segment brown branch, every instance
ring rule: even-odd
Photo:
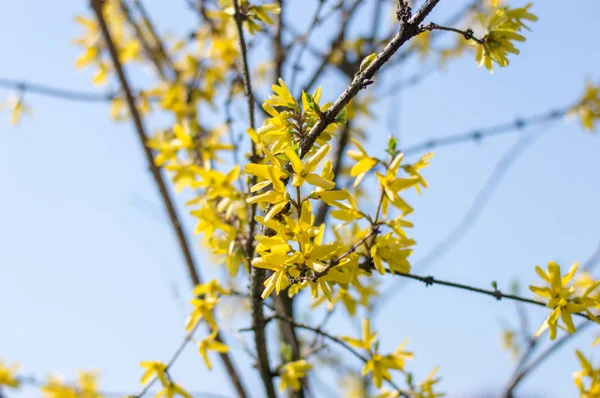
[[[109,102],[115,99],[120,94],[117,92],[102,93],[77,91],[59,87],[55,87],[26,81],[15,80],[0,78],[0,87],[4,88],[17,90],[23,93],[27,93],[29,92],[45,96],[57,98],[74,101],[89,102]]]
[[[286,51],[282,41],[282,33],[285,29],[284,15],[285,5],[284,0],[277,0],[280,7],[280,13],[276,22],[276,32],[273,41],[275,69],[275,83],[277,83],[278,79],[283,77],[283,67],[286,60]],[[300,360],[300,343],[297,337],[294,326],[280,320],[278,324],[279,339],[283,344],[288,345],[291,349],[291,361]],[[278,295],[274,296],[274,306],[277,312],[294,320],[294,298],[288,296],[286,289]],[[297,391],[290,390],[288,393],[289,398],[305,398],[306,379],[303,378],[301,388]],[[281,355],[283,360],[284,353],[282,350]]]
[[[156,166],[152,151],[147,144],[148,138],[139,112],[136,106],[135,101],[112,38],[102,11],[105,0],[90,0],[90,4],[97,18],[103,38],[107,45],[114,68],[125,96],[138,138],[143,148],[147,163],[158,187],[161,197],[169,215],[170,220],[177,237],[181,251],[184,256],[189,276],[193,285],[201,284],[201,280],[179,217],[173,201],[169,193],[160,169]],[[239,396],[245,398],[246,394],[238,373],[227,352],[219,354]],[[222,337],[217,333],[215,340],[223,342]]]
[[[265,331],[265,319],[262,305],[261,292],[266,275],[265,270],[251,266],[250,275],[250,288],[252,319],[252,325],[254,329],[254,337],[258,361],[258,368],[264,385],[266,396],[270,398],[276,398],[276,394],[273,382],[273,377],[269,362],[269,357],[267,349]],[[249,116],[250,127],[255,129],[254,95],[253,94],[248,60],[247,47],[243,29],[244,16],[241,12],[240,7],[239,0],[233,0],[234,14],[238,36],[243,65],[243,70],[244,84]],[[249,264],[254,256],[254,239],[256,222],[255,217],[257,208],[257,204],[252,204],[249,222],[249,228],[246,249],[246,254]],[[254,142],[252,140],[252,147],[251,162],[255,162],[257,153]],[[256,177],[250,178],[250,186],[255,183]]]
[[[540,336],[533,336],[528,338],[528,344],[527,349],[520,358],[515,368],[511,379],[508,383],[502,396],[505,398],[512,398],[514,391],[519,383],[548,357],[553,352],[552,347],[547,350],[545,355],[541,355],[525,369],[526,363],[534,353],[540,341]],[[584,264],[583,270],[590,272],[595,265],[600,255],[600,242],[596,249]],[[565,343],[561,340],[567,340],[575,336],[569,334],[560,339],[555,345]],[[587,322],[578,327],[577,328],[577,332],[581,332],[581,330],[593,322]],[[520,315],[520,319],[524,317],[524,315]]]
[[[138,40],[141,44],[147,58],[153,63],[156,70],[160,76],[160,78],[164,81],[168,80],[163,67],[158,56],[157,55],[156,51],[146,38],[142,29],[138,22],[134,19],[125,1],[120,1],[120,7],[127,21],[133,28],[135,32],[136,36]]]
[[[306,324],[295,321],[292,319],[275,314],[274,317],[282,320],[291,324],[295,327],[301,329],[307,330],[322,336],[327,339],[339,345],[359,359],[366,364],[370,359],[363,355],[347,343],[341,339],[330,334],[326,332],[320,328],[316,328]],[[410,397],[407,393],[402,390],[391,380],[383,379],[391,386],[404,397]]]
[[[514,390],[519,383],[536,368],[566,343],[572,339],[577,333],[572,334],[567,334],[563,336],[555,343],[549,347],[527,366],[518,371],[511,380],[506,390],[501,397],[508,398],[513,398],[513,394]],[[589,321],[577,326],[576,331],[579,333],[595,322]]]
[[[173,62],[171,58],[164,48],[162,40],[159,37],[152,21],[145,7],[140,0],[133,0],[135,5],[143,19],[145,24],[149,31],[154,41],[156,47],[156,51],[171,70],[174,76],[173,77],[177,80],[179,73]]]
[[[330,50],[327,55],[323,58],[306,85],[304,87],[302,91],[309,92],[322,74],[325,69],[329,64],[332,56],[336,50],[338,50],[345,39],[347,30],[353,17],[354,17],[358,8],[364,0],[355,0],[351,7],[343,12],[340,24],[341,27],[336,37],[331,43]]]
[[[494,298],[499,301],[503,299],[507,299],[546,308],[546,304],[540,301],[529,299],[516,295],[503,293],[497,289],[491,290],[454,282],[441,280],[437,279],[432,276],[421,276],[408,273],[404,273],[387,269],[386,272],[395,275],[423,282],[426,286],[439,285],[486,295]],[[589,320],[591,319],[587,314],[578,312],[572,314]]]
[[[439,2],[441,0],[427,0],[408,22],[402,24],[399,31],[370,65],[356,75],[351,83],[342,94],[326,112],[323,117],[316,123],[300,144],[302,158],[310,150],[318,137],[325,129],[330,124],[334,121],[337,116],[350,101],[353,98],[357,95],[359,91],[371,83],[371,79],[375,74],[394,54],[403,44],[416,35],[420,33],[420,25],[427,16]]]
[[[406,155],[424,152],[432,149],[475,141],[476,142],[489,137],[522,131],[524,128],[545,123],[550,121],[557,120],[565,116],[571,107],[568,107],[555,109],[525,118],[518,118],[513,121],[503,123],[492,126],[474,130],[470,132],[455,134],[440,138],[427,140],[410,146],[402,150]]]
[[[274,51],[275,73],[275,82],[279,78],[283,78],[283,72],[282,72],[285,60],[286,60],[286,54],[284,50],[284,46],[282,40],[282,33],[285,28],[285,23],[283,18],[284,14],[284,0],[277,0],[280,7],[280,13],[276,21],[276,33],[274,39]]]
[[[425,30],[430,31],[436,30],[441,31],[447,31],[456,33],[462,36],[466,40],[473,40],[480,45],[484,45],[485,43],[484,41],[474,36],[474,31],[470,28],[463,30],[455,28],[438,25],[438,24],[432,22],[422,28]]]
[[[312,19],[310,24],[305,33],[300,36],[300,40],[301,46],[299,50],[296,55],[295,60],[291,69],[291,76],[290,87],[293,93],[295,88],[296,79],[301,68],[300,64],[302,63],[302,57],[308,45],[310,37],[320,21],[319,17],[326,0],[319,0],[318,6],[316,8]]]
[[[199,322],[189,333],[187,333],[185,337],[169,361],[166,365],[165,371],[166,373],[169,369],[175,362],[183,351],[184,349],[191,340],[193,335],[197,329],[200,324]],[[159,379],[157,375],[150,380],[140,392],[134,397],[139,398],[145,395],[150,389],[154,383]]]

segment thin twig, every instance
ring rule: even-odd
[[[473,40],[480,45],[484,45],[485,43],[484,41],[474,36],[474,31],[469,28],[465,30],[444,26],[439,25],[432,22],[422,28],[425,30],[431,31],[436,30],[443,31],[447,31],[459,34],[466,40]]]
[[[159,37],[156,29],[144,5],[140,0],[133,0],[135,5],[140,13],[149,31],[154,41],[155,47],[156,45],[156,50],[163,60],[171,70],[173,74],[174,79],[177,80],[179,75],[179,72],[175,66],[171,58],[164,48],[162,40]]]
[[[329,340],[339,345],[366,364],[370,359],[360,353],[346,342],[339,338],[330,334],[319,328],[316,328],[306,324],[295,321],[292,319],[275,314],[274,316],[279,319],[281,319],[295,326],[296,328],[308,330],[320,335]],[[409,397],[409,395],[398,387],[392,380],[384,380],[397,391],[401,394],[402,397]]]
[[[580,333],[585,330],[589,326],[595,323],[591,321],[588,321],[581,324],[576,327],[576,333],[572,334],[567,334],[562,337],[543,352],[533,361],[527,366],[523,368],[514,375],[502,396],[504,398],[513,398],[513,394],[514,390],[519,383],[536,368],[560,348],[574,337],[578,332]]]
[[[179,217],[177,211],[168,191],[160,169],[156,166],[152,151],[147,144],[148,138],[140,114],[138,110],[114,43],[102,11],[105,0],[90,0],[90,4],[96,16],[105,42],[108,48],[113,64],[126,99],[136,132],[145,154],[146,160],[157,185],[178,240],[181,251],[185,258],[188,273],[193,285],[201,284],[201,280]],[[238,373],[227,352],[219,354],[239,396],[244,398],[247,396]],[[223,342],[222,338],[218,332],[214,340]]]
[[[396,271],[386,270],[387,273],[423,282],[426,286],[437,285],[445,286],[481,294],[492,297],[499,301],[503,299],[507,299],[542,307],[546,307],[545,303],[531,299],[526,298],[516,295],[503,293],[498,290],[485,289],[459,283],[437,279],[432,276],[422,276],[408,273],[404,273]],[[573,313],[573,314],[580,317],[585,318],[589,320],[590,318],[586,313]]]
[[[565,116],[567,112],[572,108],[570,107],[554,109],[549,111],[524,118],[518,118],[509,122],[505,122],[495,125],[475,130],[469,132],[450,135],[440,138],[427,140],[410,146],[402,150],[405,154],[410,155],[427,151],[437,148],[470,142],[477,141],[493,136],[502,135],[522,131],[524,128],[545,123],[550,121],[557,120]]]
[[[165,371],[166,373],[169,369],[175,362],[183,351],[184,349],[191,340],[194,333],[197,329],[200,324],[199,322],[185,337],[166,365]],[[139,398],[145,395],[150,389],[154,383],[158,380],[158,376],[154,376],[136,396],[134,397]]]
[[[307,47],[310,39],[311,35],[317,26],[319,22],[319,18],[324,5],[327,0],[319,0],[318,4],[316,8],[310,24],[306,31],[300,38],[301,47],[296,54],[296,57],[293,63],[291,70],[292,75],[291,76],[290,87],[292,92],[295,92],[295,85],[298,74],[301,69],[302,58]]]
[[[324,70],[329,64],[332,56],[339,48],[345,39],[347,30],[353,17],[354,17],[358,8],[364,0],[355,0],[351,7],[342,14],[340,25],[340,29],[335,39],[331,42],[330,51],[326,56],[322,58],[320,63],[314,71],[312,76],[308,81],[308,82],[304,87],[302,91],[309,92],[317,81],[322,75]]]
[[[535,361],[525,368],[528,361],[534,353],[540,341],[540,336],[532,336],[528,338],[528,344],[527,348],[520,358],[513,372],[512,379],[508,382],[506,387],[502,396],[505,398],[512,398],[514,391],[519,383],[524,379],[527,374],[531,372],[545,360],[553,351],[548,352],[545,356],[541,356]],[[590,272],[597,262],[597,261],[600,256],[600,242],[596,249],[584,264],[583,270]],[[564,339],[572,338],[574,335],[565,335],[557,344]],[[592,322],[586,322],[581,326],[586,327]],[[582,327],[576,327],[577,332],[581,331]]]
[[[252,321],[252,325],[254,329],[254,337],[257,354],[259,371],[261,376],[267,397],[272,398],[276,398],[276,394],[273,382],[272,372],[269,363],[269,359],[266,342],[265,329],[265,319],[261,301],[261,290],[266,274],[265,270],[255,267],[251,267],[250,276],[250,286]],[[250,127],[255,129],[256,125],[255,121],[254,100],[248,60],[247,47],[244,34],[243,26],[244,16],[241,12],[239,0],[233,0],[234,14],[242,58],[244,83],[248,108]],[[249,218],[249,227],[246,251],[246,255],[250,263],[254,254],[254,238],[256,222],[255,217],[257,205],[252,203],[251,210],[251,214]],[[252,140],[252,147],[251,162],[256,162],[256,147]],[[255,183],[251,179],[251,184]]]
[[[320,134],[324,131],[327,126],[331,124],[342,110],[358,93],[362,89],[369,85],[374,75],[394,54],[402,45],[420,32],[419,26],[440,0],[427,0],[408,22],[402,24],[399,31],[370,65],[356,75],[352,82],[330,108],[325,112],[324,117],[319,120],[305,137],[300,144],[302,157],[309,151]]]
[[[21,92],[26,92],[73,101],[90,102],[109,102],[119,96],[117,92],[102,93],[78,91],[57,87],[25,81],[0,78],[0,87],[17,90]]]
[[[437,261],[459,242],[463,238],[473,225],[492,196],[493,193],[506,174],[514,163],[534,141],[535,136],[530,135],[522,138],[515,143],[504,155],[496,165],[468,208],[455,227],[449,232],[438,242],[412,267],[419,272],[425,272],[433,267]],[[406,281],[400,280],[392,283],[390,287],[380,295],[376,307],[379,312],[386,304],[390,302],[391,298],[401,292]]]

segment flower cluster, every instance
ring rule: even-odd
[[[539,266],[535,267],[536,272],[549,286],[544,287],[532,286],[529,287],[531,291],[540,296],[548,299],[546,306],[552,310],[548,317],[539,328],[535,335],[539,335],[548,329],[552,341],[556,338],[558,326],[563,329],[572,334],[576,331],[572,318],[573,313],[585,312],[589,318],[596,322],[600,323],[600,321],[591,311],[599,306],[599,302],[593,295],[596,290],[600,285],[600,281],[593,282],[587,289],[580,294],[576,291],[576,287],[570,284],[578,268],[578,264],[574,263],[566,274],[563,276],[559,265],[554,262],[549,262],[545,273]],[[563,322],[564,326],[557,324],[560,318]]]
[[[525,37],[521,33],[523,29],[529,29],[524,21],[537,21],[537,17],[528,11],[533,4],[529,4],[524,7],[518,8],[501,7],[493,10],[492,14],[488,16],[481,16],[481,24],[485,30],[485,34],[480,41],[483,43],[477,43],[476,60],[480,66],[485,66],[488,70],[492,71],[494,62],[501,67],[505,67],[509,65],[508,54],[519,54],[519,50],[515,46],[514,42],[520,42],[525,41]]]
[[[589,81],[588,81],[583,95],[576,105],[569,111],[578,115],[584,128],[590,132],[594,130],[595,125],[600,119],[600,85],[596,85]]]

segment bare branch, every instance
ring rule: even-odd
[[[416,35],[420,33],[420,25],[427,16],[439,2],[441,0],[427,0],[408,22],[401,25],[400,29],[396,35],[370,65],[356,75],[352,82],[330,108],[325,112],[324,117],[319,120],[313,127],[301,143],[301,157],[303,157],[310,149],[318,137],[325,129],[330,124],[334,121],[340,111],[349,103],[351,99],[357,95],[359,91],[368,85],[375,74],[394,54],[403,44]]]
[[[177,211],[168,191],[160,169],[155,164],[152,151],[147,144],[148,138],[139,112],[136,106],[135,101],[126,76],[118,56],[118,53],[103,15],[102,9],[105,2],[104,0],[90,0],[90,5],[94,12],[99,23],[103,38],[106,43],[116,72],[127,102],[131,116],[133,120],[136,132],[145,154],[147,162],[157,185],[166,208],[173,227],[176,233],[181,250],[185,258],[188,272],[193,285],[201,284],[201,280],[179,217]],[[237,371],[227,353],[220,353],[221,358],[239,396],[245,398],[246,394]],[[222,337],[217,333],[215,340],[223,342]]]

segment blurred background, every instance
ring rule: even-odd
[[[21,363],[20,374],[41,377],[59,372],[71,381],[81,369],[101,371],[101,390],[132,394],[139,389],[141,360],[167,360],[183,337],[190,287],[177,244],[130,122],[116,123],[109,118],[110,103],[99,101],[66,101],[26,91],[24,99],[35,111],[15,128],[10,126],[10,114],[0,114],[0,358]],[[522,294],[529,296],[527,285],[538,280],[533,268],[554,259],[567,269],[574,261],[584,262],[597,251],[600,243],[600,140],[582,129],[577,119],[561,119],[482,140],[436,149],[432,165],[423,172],[430,186],[421,196],[411,193],[406,198],[416,211],[408,217],[416,226],[409,234],[418,242],[412,258],[414,272],[488,288],[494,280],[502,291],[509,291],[514,280],[519,280]],[[600,53],[597,31],[600,2],[592,0],[571,1],[536,1],[532,10],[539,18],[507,69],[496,68],[494,74],[478,69],[471,52],[439,69],[435,60],[421,62],[417,57],[387,70],[372,95],[387,98],[373,107],[377,119],[368,125],[369,151],[382,154],[389,134],[397,136],[402,148],[427,140],[515,121],[572,104],[583,92],[586,78],[599,81]],[[520,326],[514,303],[416,282],[399,283],[389,279],[374,321],[384,350],[392,350],[406,337],[417,358],[408,365],[420,380],[435,366],[440,364],[440,389],[452,397],[496,397],[510,377],[515,363],[501,345],[502,328]],[[69,42],[82,33],[73,16],[91,14],[85,1],[65,0],[58,2],[4,0],[0,5],[1,49],[0,78],[41,83],[78,91],[104,93],[119,86],[92,87],[91,72],[74,70],[79,49]],[[521,397],[570,397],[578,394],[570,374],[579,368],[573,349],[588,347],[598,333],[591,329],[575,337],[526,379],[518,390]],[[228,396],[234,396],[216,357],[214,372],[208,372],[194,347],[189,347],[173,369],[176,380],[189,390]],[[162,35],[187,35],[198,23],[185,1],[144,1]],[[291,1],[287,22],[302,31],[307,27],[318,1]],[[238,340],[228,339],[248,385],[260,397],[262,386]],[[321,81],[325,100],[335,100],[348,81],[330,69]],[[357,324],[339,310],[328,326],[333,332],[354,335]],[[468,2],[443,0],[429,19],[441,23]],[[337,396],[335,375],[325,372],[315,384],[316,397]],[[207,278],[221,273],[194,236],[195,254]],[[365,30],[375,2],[367,2],[349,28],[352,36]],[[533,332],[548,313],[542,308],[527,308]],[[313,36],[314,45],[337,29],[336,22],[320,27]],[[420,83],[397,90],[389,88],[429,69]],[[129,72],[138,85],[152,79],[150,70]],[[179,197],[186,229],[192,235],[195,220],[183,209],[184,198]],[[301,319],[320,319],[307,305],[298,305]],[[8,397],[35,397],[39,392],[27,386]],[[316,63],[307,52],[302,82]],[[19,90],[0,87],[0,102]],[[253,55],[256,62],[269,50],[259,48]],[[266,86],[257,92],[259,100],[269,94]]]

